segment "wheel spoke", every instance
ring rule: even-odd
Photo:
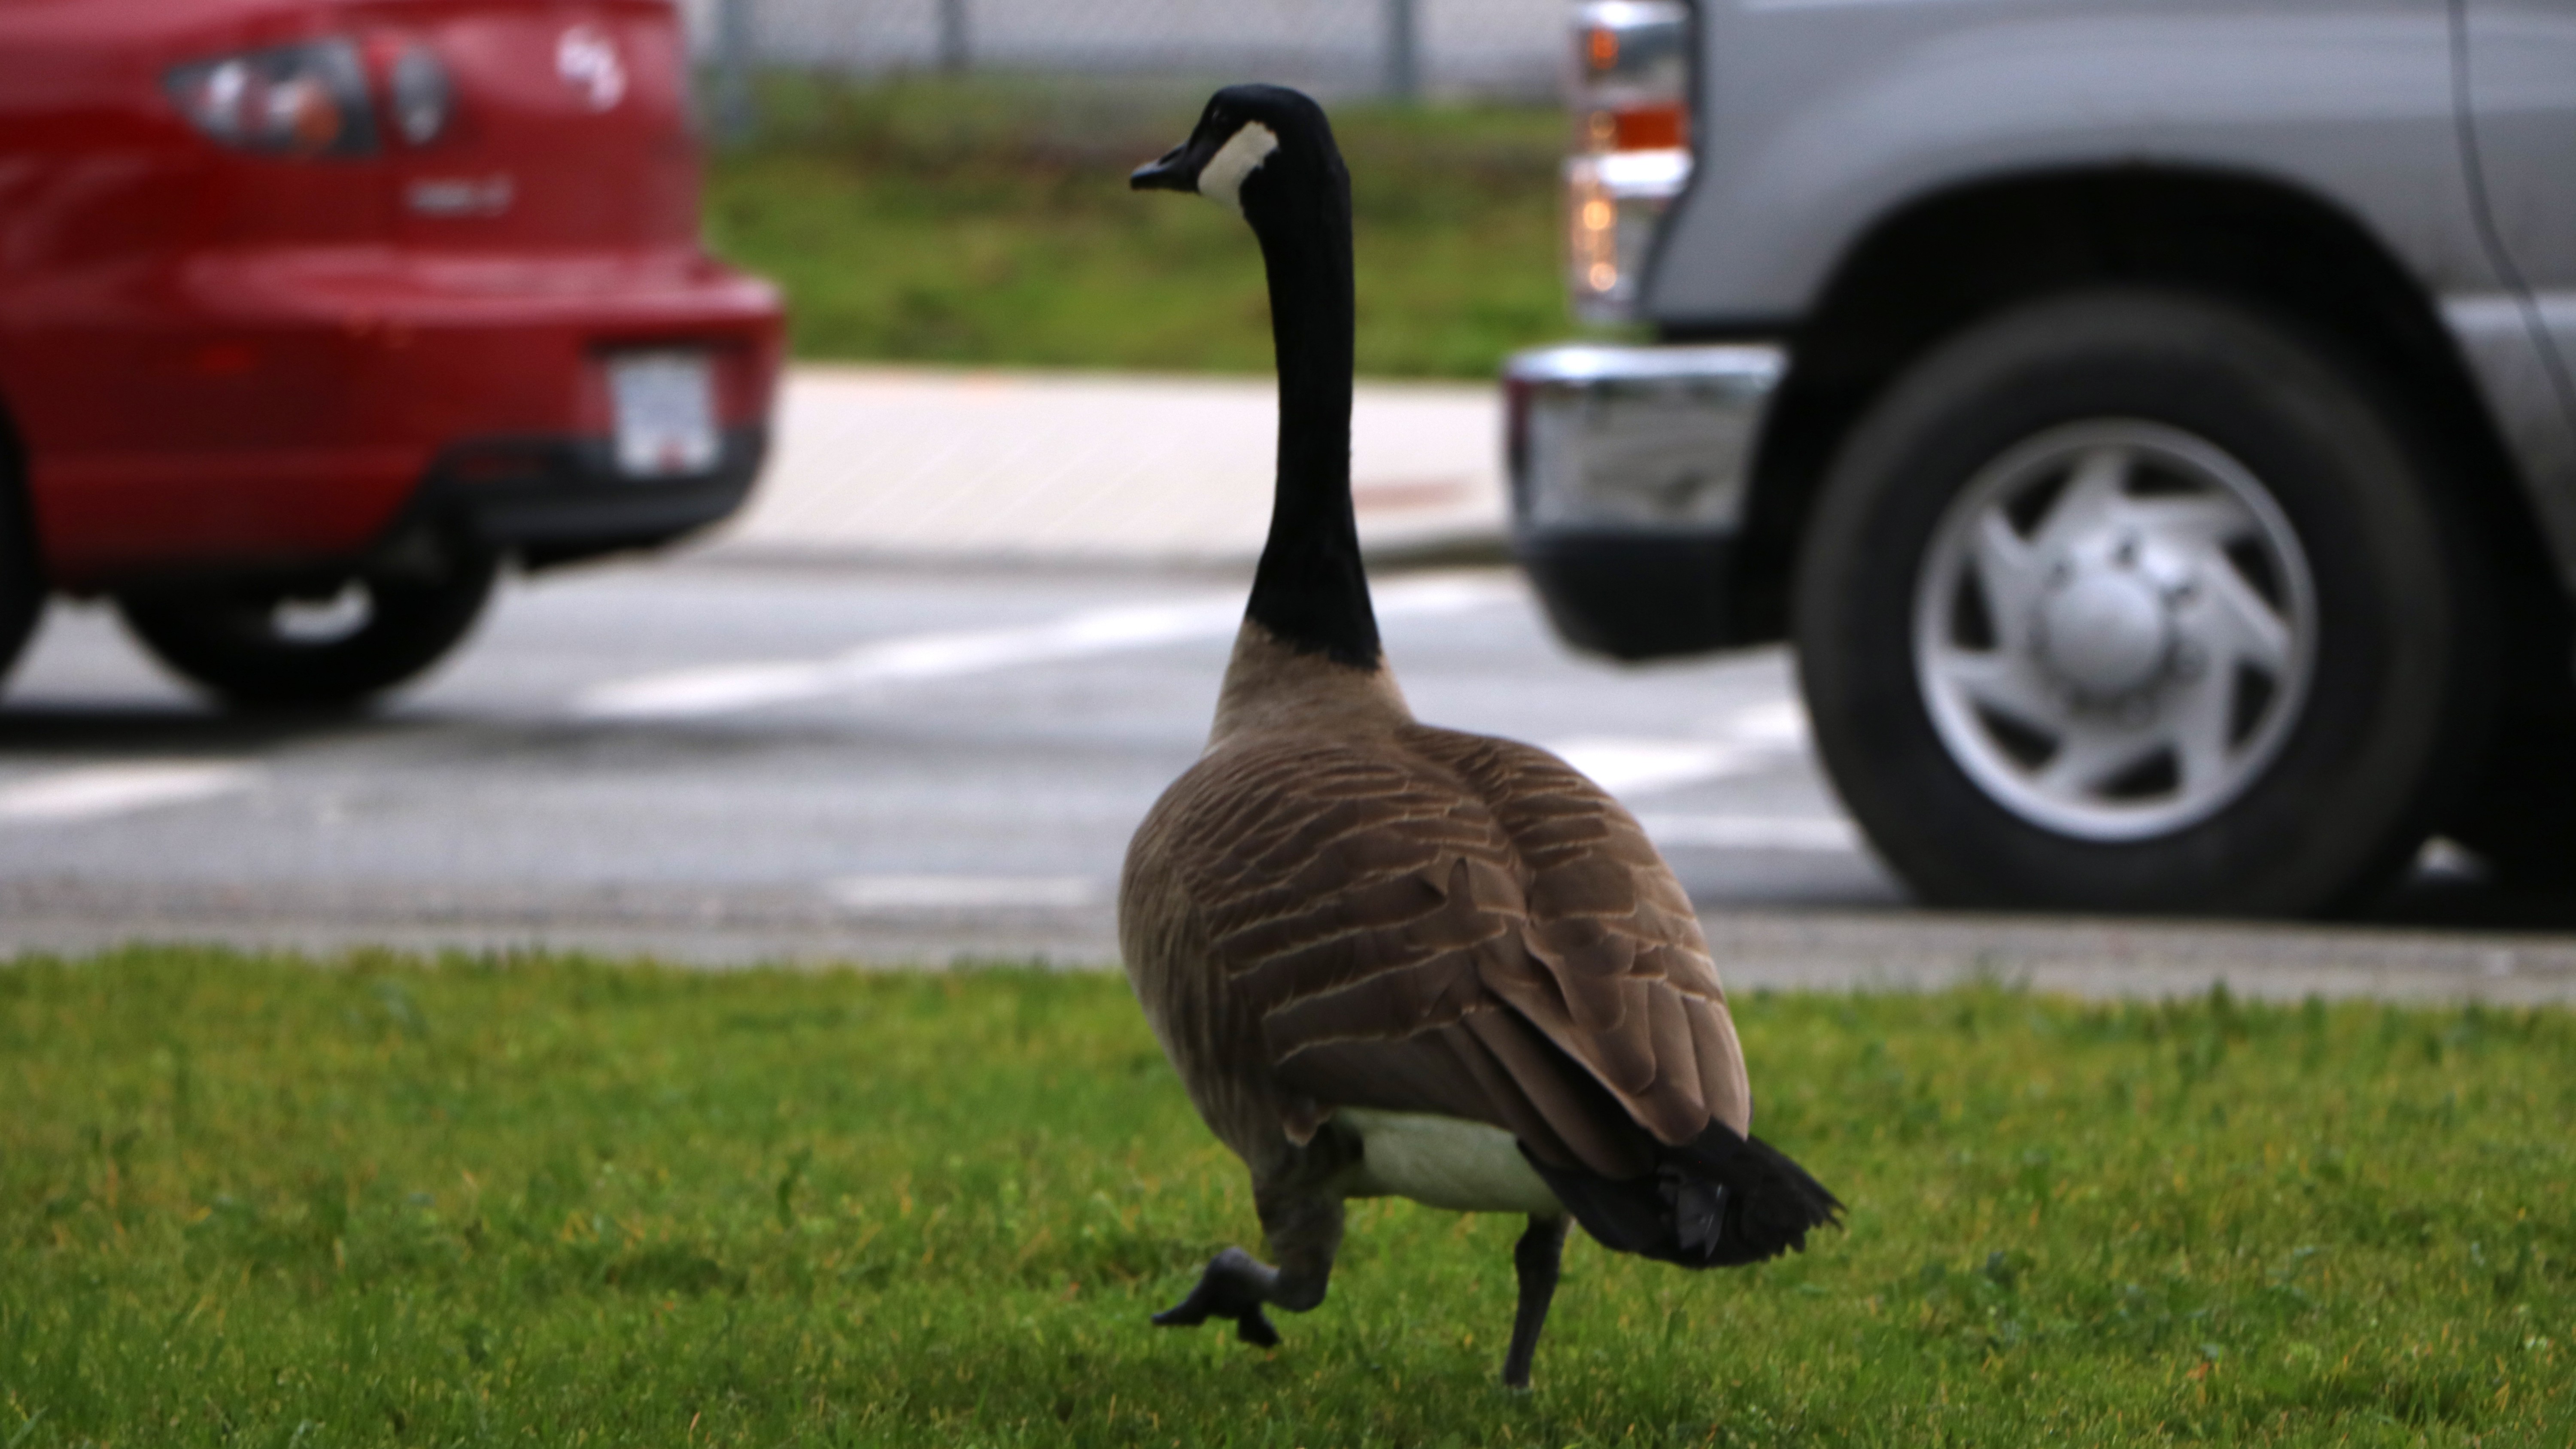
[[[2000,649],[1993,651],[1944,650],[1934,658],[1934,669],[1941,678],[1969,700],[2050,735],[2062,735],[2066,728],[2063,705],[2042,686],[2029,662],[2015,652]]]
[[[2260,524],[2253,512],[2237,499],[2219,492],[2182,497],[2127,498],[2123,505],[2130,520],[2145,533],[2176,544],[2211,549],[2242,537],[2259,534]]]
[[[2209,789],[2222,779],[2230,763],[2232,718],[2237,679],[2233,668],[2211,668],[2169,699],[2167,710],[2168,728],[2166,732],[2175,752],[2180,787],[2186,795]]]
[[[2063,797],[2096,795],[2102,787],[2148,757],[2167,742],[2161,735],[2126,735],[2097,730],[2082,730],[2063,735],[2058,752],[2040,769],[2035,782],[2041,790]]]
[[[2233,662],[2244,661],[2278,678],[2289,668],[2293,644],[2291,628],[2224,558],[2214,558],[2200,572],[2203,583],[2200,602],[2186,625],[2208,650],[2210,674],[2232,673]]]
[[[2101,447],[2088,450],[2075,465],[2073,473],[2052,506],[2033,540],[2036,553],[2052,557],[2108,525],[2128,506],[2124,489],[2133,464],[2132,454],[2125,448]]]
[[[2039,553],[2016,533],[2002,508],[1988,508],[1977,520],[1974,544],[1976,573],[1984,594],[1988,618],[2006,650],[2019,650],[2027,632],[2029,618],[2045,579],[2045,568]]]

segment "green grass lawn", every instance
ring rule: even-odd
[[[1750,995],[1737,1003],[1765,1130],[1852,1203],[1850,1230],[1769,1267],[1699,1275],[1606,1254],[1578,1237],[1530,1395],[1496,1388],[1518,1225],[1385,1203],[1358,1205],[1332,1298],[1270,1353],[1144,1321],[1184,1291],[1207,1253],[1254,1230],[1240,1170],[1200,1128],[1116,977],[1025,972],[696,974],[568,960],[299,962],[172,950],[0,968],[0,1445],[1329,1444],[2533,1444],[2576,1441],[2575,1016],[2559,1011],[2075,1004],[1993,988],[1923,996]]]
[[[1257,372],[1271,367],[1266,291],[1256,243],[1236,214],[1195,198],[1129,192],[1126,174],[1187,136],[1204,92],[1039,79],[918,80],[856,85],[777,76],[763,87],[760,140],[712,160],[706,225],[717,250],[786,287],[799,357],[979,364]],[[1335,124],[1354,178],[1358,367],[1363,374],[1491,378],[1507,350],[1574,334],[1560,280],[1557,179],[1567,122],[1557,109],[1441,106],[1413,110],[1359,102],[1336,107]]]

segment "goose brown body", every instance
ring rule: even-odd
[[[1166,792],[1134,837],[1122,882],[1122,943],[1141,1004],[1211,1127],[1256,1170],[1309,1143],[1340,1106],[1424,1113],[1487,1124],[1511,1133],[1539,1162],[1619,1180],[1649,1173],[1655,1144],[1683,1145],[1716,1121],[1743,1136],[1752,1113],[1744,1065],[1719,981],[1687,897],[1633,818],[1596,785],[1553,756],[1524,744],[1417,724],[1386,670],[1360,671],[1284,647],[1249,622],[1238,641],[1206,754]]]

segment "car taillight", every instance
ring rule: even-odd
[[[178,107],[199,130],[219,142],[248,152],[302,157],[371,155],[379,146],[366,73],[356,45],[351,40],[334,38],[263,49],[175,67],[166,74],[165,87]]]
[[[1572,96],[1576,132],[1574,150],[1566,165],[1570,236],[1569,281],[1578,313],[1603,321],[1633,316],[1639,278],[1657,222],[1690,176],[1689,12],[1682,0],[1586,0],[1575,12]]]
[[[409,145],[420,146],[435,140],[446,129],[454,108],[454,92],[447,70],[427,48],[415,45],[404,48],[394,58],[387,72],[390,109],[396,130]]]

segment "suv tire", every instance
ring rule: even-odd
[[[1870,407],[1834,460],[1808,530],[1795,590],[1793,639],[1826,770],[1878,850],[1923,899],[1943,905],[2301,915],[2361,904],[2406,866],[2459,788],[2489,715],[2488,601],[2459,509],[2445,506],[2393,408],[2314,340],[2249,310],[2193,294],[2124,289],[2078,292],[2021,306],[1976,325],[1920,358]]]
[[[165,665],[238,708],[330,708],[354,705],[420,674],[451,650],[472,628],[490,596],[497,570],[495,560],[480,555],[453,560],[435,577],[362,577],[345,584],[334,604],[355,617],[323,621],[320,630],[299,629],[293,611],[299,596],[274,584],[230,583],[120,595],[116,603],[127,629]]]
[[[2562,603],[2534,588],[2513,602],[2522,631],[2508,630],[2495,724],[2475,781],[2441,830],[2482,857],[2494,882],[2511,893],[2538,901],[2576,898],[2576,665]],[[2554,578],[2542,587],[2555,590]]]

